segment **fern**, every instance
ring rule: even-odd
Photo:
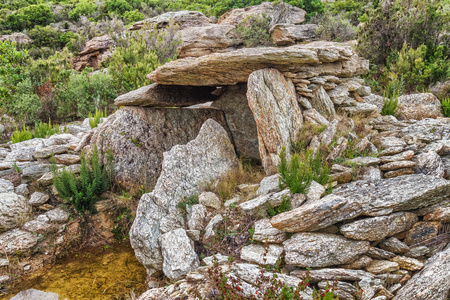
[[[81,155],[81,163],[80,176],[77,176],[64,168],[60,171],[56,170],[56,165],[52,163],[52,171],[54,175],[53,183],[59,194],[62,198],[72,204],[78,212],[93,211],[93,204],[97,201],[100,194],[110,189],[113,173],[113,158],[110,150],[108,153],[107,164],[102,166],[100,163],[97,147],[95,146],[90,159],[86,158],[83,152]]]

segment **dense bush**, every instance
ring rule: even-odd
[[[432,54],[437,46],[449,44],[450,14],[448,13],[450,5],[447,0],[437,0],[433,1],[423,0],[393,0],[391,1],[386,1],[374,10],[369,11],[367,21],[358,33],[358,49],[360,53],[369,58],[375,63],[380,64],[385,64],[389,56],[393,53],[400,51],[405,43],[410,47],[416,49],[423,44],[430,48],[428,49]],[[444,57],[448,54],[444,52]]]
[[[334,15],[329,12],[321,15],[315,16],[311,18],[311,23],[314,23],[318,25],[318,27],[315,33],[321,39],[340,42],[352,40],[356,37],[356,27],[351,24],[350,20],[345,17],[343,13],[338,14]]]
[[[59,81],[56,87],[56,91],[55,100],[57,104],[57,116],[59,120],[69,120],[77,118],[84,118],[88,117],[89,113],[97,111],[95,109],[102,110],[114,101],[117,96],[114,88],[112,75],[101,73],[101,72],[91,75],[88,73],[93,69],[86,69],[81,73],[66,70],[59,75]]]
[[[246,18],[237,26],[235,30],[237,35],[239,39],[243,41],[245,46],[247,47],[264,46],[268,46],[272,45],[270,34],[271,22],[271,18],[265,15],[260,16],[254,16]]]
[[[37,5],[33,5],[27,6],[15,13],[8,15],[6,22],[6,27],[14,31],[20,31],[24,29],[30,29],[37,25],[44,26],[50,24],[53,20],[53,14],[50,8],[45,4],[41,4]]]
[[[83,0],[76,4],[76,5],[74,9],[69,13],[69,18],[73,20],[78,20],[80,16],[89,16],[96,11],[97,7],[97,6],[94,2],[87,0]]]
[[[48,47],[56,49],[62,48],[66,43],[64,43],[65,39],[66,38],[62,38],[63,32],[56,30],[49,26],[44,27],[40,26],[36,26],[28,32],[28,36],[34,41],[32,46],[39,47]]]
[[[27,51],[25,50],[18,51],[16,48],[16,43],[5,40],[4,42],[0,42],[0,92],[1,106],[4,106],[8,101],[7,100],[11,95],[14,91],[17,84],[23,80],[25,76],[25,67],[24,65],[28,55]]]
[[[74,207],[78,212],[93,211],[93,206],[99,198],[100,194],[110,189],[113,173],[113,158],[111,153],[108,153],[107,164],[102,166],[100,162],[97,148],[96,146],[91,154],[90,159],[85,157],[84,153],[81,154],[81,165],[80,176],[77,176],[73,173],[65,169],[61,170],[57,170],[56,165],[52,163],[52,171],[54,176],[53,183],[59,194],[59,196],[74,206]]]
[[[122,93],[133,90],[148,84],[148,80],[146,79],[146,75],[161,65],[176,58],[181,41],[177,32],[179,27],[172,24],[167,29],[157,30],[156,27],[143,32],[135,32],[131,33],[126,43],[116,49],[110,60],[108,68],[118,91]]]

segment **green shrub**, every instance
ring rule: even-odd
[[[33,132],[33,137],[36,138],[46,138],[52,135],[59,133],[61,133],[60,126],[56,124],[52,125],[50,118],[48,123],[43,123],[42,121],[38,123],[36,123]]]
[[[179,27],[172,23],[165,29],[159,30],[154,27],[148,30],[135,32],[131,33],[127,42],[119,46],[112,55],[109,64],[108,68],[117,89],[121,94],[149,84],[146,75],[161,65],[176,58],[181,41],[177,33]]]
[[[100,110],[110,105],[117,96],[113,82],[113,77],[109,74],[105,74],[100,72],[92,75],[89,74],[90,69],[85,69],[81,74],[74,71],[67,70],[60,73],[59,81],[56,87],[55,97],[57,105],[57,116],[62,120],[69,120],[81,117],[84,118],[88,117],[89,113],[98,109]]]
[[[53,29],[51,26],[41,27],[43,26],[36,26],[28,32],[28,36],[34,41],[32,46],[39,47],[49,47],[55,49],[59,49],[61,48],[66,44],[61,41],[61,35],[63,34],[61,31]]]
[[[131,10],[133,11],[128,11],[123,14],[124,23],[126,24],[130,24],[134,23],[138,21],[144,20],[144,18],[145,18],[143,14],[137,10]]]
[[[274,207],[271,206],[270,203],[268,205],[267,214],[271,217],[291,210],[291,206],[289,197],[285,196],[283,196],[281,205]]]
[[[107,117],[107,114],[106,107],[104,111],[100,110],[96,110],[94,116],[91,115],[91,113],[89,113],[89,122],[90,126],[92,129],[97,127],[101,122],[101,119]]]
[[[450,97],[446,97],[442,99],[441,104],[443,111],[444,116],[448,118],[450,118]]]
[[[15,118],[15,119],[26,124],[29,123],[33,123],[39,121],[39,118],[42,111],[42,107],[39,98],[35,93],[30,79],[27,78],[20,82],[19,82],[15,88],[15,92],[10,98],[11,100],[7,102],[8,113],[9,111]]]
[[[8,40],[1,42],[0,40],[0,99],[2,99],[1,105],[5,105],[5,99],[11,96],[15,89],[16,85],[24,79],[25,75],[25,62],[28,56],[27,50],[20,50],[20,51],[16,49],[16,43]]]
[[[398,101],[398,95],[392,95],[391,97],[387,97],[385,96],[383,100],[384,102],[383,107],[380,113],[384,116],[388,115],[397,116],[399,112]]]
[[[198,195],[190,195],[192,196],[183,199],[183,201],[179,202],[177,205],[177,207],[181,209],[183,213],[183,215],[187,215],[187,207],[190,206],[197,204],[199,204],[199,202]]]
[[[96,11],[97,7],[97,6],[94,2],[86,0],[82,0],[77,4],[76,5],[74,9],[68,15],[70,19],[74,20],[78,20],[80,16],[88,16],[92,14]]]
[[[292,155],[291,158],[290,163],[287,162],[286,155],[286,150],[283,146],[283,148],[279,155],[280,159],[280,162],[278,166],[280,176],[279,181],[280,188],[288,187],[292,193],[299,193],[306,194],[308,191],[312,181],[313,177],[312,170],[308,163],[304,161],[300,162],[300,156],[297,154]]]
[[[314,23],[318,25],[315,34],[321,39],[332,41],[340,42],[352,40],[356,37],[356,27],[350,23],[349,19],[346,18],[343,13],[335,15],[328,12],[327,13],[317,16],[311,18],[311,23]]]
[[[107,14],[112,13],[117,14],[115,15],[122,16],[125,12],[133,10],[133,7],[125,0],[109,0],[105,2],[105,6]]]
[[[264,15],[260,16],[252,16],[248,17],[243,20],[237,25],[235,30],[237,35],[244,43],[246,47],[254,47],[259,45],[263,46],[267,46],[272,45],[270,34],[271,21],[271,17]]]
[[[13,143],[18,143],[23,141],[32,139],[33,137],[32,133],[29,129],[29,127],[25,127],[25,125],[23,125],[23,129],[22,130],[17,128],[16,129],[13,133],[11,139]]]
[[[86,158],[83,152],[81,155],[81,165],[80,176],[77,176],[73,173],[65,169],[61,170],[57,170],[56,165],[52,163],[52,171],[54,176],[53,183],[59,194],[59,196],[74,206],[77,211],[81,213],[86,211],[93,212],[93,205],[98,199],[100,194],[110,189],[113,173],[113,158],[111,152],[108,153],[107,164],[102,166],[100,162],[97,147],[95,146],[90,159]]]

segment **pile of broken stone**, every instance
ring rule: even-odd
[[[445,226],[449,221],[449,204],[450,188],[448,162],[450,151],[450,122],[442,116],[439,100],[433,94],[417,94],[399,97],[400,117],[378,115],[383,105],[383,98],[373,94],[360,77],[368,71],[368,63],[354,52],[350,43],[337,43],[317,41],[285,47],[266,47],[241,49],[178,59],[162,66],[147,76],[156,83],[117,97],[115,104],[123,107],[111,121],[107,121],[91,142],[112,147],[116,157],[121,155],[121,147],[136,154],[134,173],[149,174],[150,165],[159,177],[156,184],[143,175],[136,184],[150,185],[154,191],[142,196],[130,235],[130,239],[136,255],[152,277],[160,273],[177,282],[167,287],[149,289],[140,299],[173,299],[184,296],[194,299],[194,289],[206,298],[214,294],[206,271],[212,264],[212,257],[205,258],[201,267],[193,242],[205,242],[215,235],[214,231],[223,221],[224,211],[234,206],[243,213],[260,219],[255,222],[254,241],[270,243],[267,247],[257,243],[242,247],[238,261],[231,263],[221,254],[216,255],[226,276],[240,278],[245,296],[253,294],[262,263],[273,264],[281,256],[286,261],[285,272],[278,277],[289,286],[296,286],[306,275],[306,268],[310,268],[311,282],[322,289],[328,281],[338,280],[337,291],[342,299],[432,299],[446,299],[449,290],[450,252]],[[305,123],[324,125],[326,129],[312,140],[311,148],[329,145],[335,140],[339,121],[337,113],[365,118],[375,133],[359,141],[358,147],[374,155],[350,160],[364,170],[359,175],[343,165],[332,165],[333,179],[338,184],[330,195],[325,195],[325,188],[314,181],[307,195],[292,194],[287,190],[279,191],[277,175],[267,177],[260,184],[254,198],[245,201],[238,195],[222,204],[214,194],[202,192],[201,185],[218,179],[237,165],[236,154],[260,159],[268,174],[276,170],[282,146],[289,152]],[[270,218],[264,217],[267,207],[279,205],[283,196],[290,198],[293,210]],[[166,142],[156,151],[148,149],[163,136],[180,140],[184,131],[196,136],[183,144],[171,145]],[[177,207],[179,201],[194,194],[200,194],[200,203],[189,208],[186,220]],[[349,139],[343,137],[335,143],[334,159],[345,151]],[[137,138],[146,146],[132,150],[129,140]],[[139,132],[135,136],[124,124],[136,124]],[[305,289],[303,299],[312,299],[312,289]],[[179,124],[174,124],[173,107],[185,107],[176,110]],[[143,155],[150,152],[156,158],[149,163]],[[236,15],[251,12],[251,8],[235,11]],[[118,164],[124,167],[129,159],[127,155]],[[180,124],[195,124],[190,129],[180,128]],[[118,132],[126,132],[121,138]]]

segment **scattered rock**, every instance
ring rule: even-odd
[[[450,265],[450,246],[447,246],[445,250],[436,254],[426,262],[425,266],[421,271],[416,274],[399,290],[393,300],[401,300],[405,299],[414,300],[430,299],[437,300],[445,300],[448,296]]]
[[[31,212],[31,208],[28,203],[25,197],[18,195],[14,193],[0,193],[0,233],[10,229],[16,228],[22,223],[27,220]]]
[[[212,237],[216,235],[215,234],[214,230],[215,230],[217,226],[223,222],[223,218],[222,215],[218,214],[212,218],[208,224],[205,229],[205,233],[203,239],[203,243],[206,243],[211,240]]]
[[[318,233],[297,233],[290,239],[284,242],[285,258],[287,264],[290,265],[302,267],[325,267],[333,265],[345,264],[354,260],[360,255],[365,253],[369,248],[369,242],[359,241],[354,241],[337,235]]]
[[[402,269],[412,271],[416,271],[421,270],[424,266],[424,264],[416,259],[407,257],[399,256],[392,258],[391,261],[398,263],[399,267]]]
[[[418,222],[409,230],[404,239],[404,243],[410,246],[430,239],[434,237],[439,233],[439,229],[442,227],[442,223],[438,222]]]
[[[416,173],[419,173],[429,175],[444,177],[445,171],[443,163],[440,156],[436,152],[432,151],[428,151],[420,154],[416,156],[415,160],[417,164],[415,168]]]
[[[253,240],[261,242],[276,243],[280,243],[284,242],[287,238],[286,233],[275,228],[270,224],[270,220],[266,218],[267,219],[261,219],[255,222],[255,230],[253,234]]]
[[[327,127],[319,136],[319,138],[320,140],[323,145],[327,146],[332,143],[337,131],[337,128],[339,121],[335,119],[335,120],[332,121]]]
[[[396,238],[394,237],[390,237],[382,242],[380,245],[381,248],[387,251],[389,251],[398,254],[402,254],[407,252],[410,250],[408,246]]]
[[[409,168],[403,168],[398,170],[390,171],[386,172],[384,175],[385,178],[393,178],[401,176],[410,175],[415,173],[413,169]]]
[[[31,249],[37,244],[39,238],[40,237],[36,235],[29,232],[18,229],[14,229],[0,235],[0,245],[2,245],[2,249],[3,253],[9,254],[13,254],[22,253]]]
[[[310,279],[310,283],[314,283],[322,281],[327,281],[331,282],[337,279],[347,281],[359,281],[365,278],[374,278],[374,275],[365,271],[361,270],[356,270],[337,268],[324,268],[322,269],[317,269],[309,270]],[[306,270],[295,270],[289,274],[296,277],[301,279],[305,279],[308,271]]]
[[[241,249],[241,253],[240,258],[243,260],[262,265],[275,265],[280,258],[284,250],[282,246],[272,244],[268,245],[267,249],[262,245],[253,244],[244,247]]]
[[[200,230],[204,229],[204,223],[207,213],[206,207],[204,205],[200,204],[195,204],[197,205],[192,205],[187,207],[187,224],[189,229],[192,230]]]
[[[195,11],[189,11],[185,10],[183,11],[168,12],[142,21],[139,21],[133,24],[130,30],[137,30],[147,26],[151,27],[155,26],[158,28],[165,28],[171,21],[175,24],[180,26],[180,29],[191,27],[206,26],[212,24],[213,22],[210,18],[206,17],[203,13]]]
[[[45,215],[49,218],[50,222],[61,223],[67,222],[68,221],[70,216],[69,213],[61,208],[56,208],[46,212]]]
[[[345,237],[360,240],[376,241],[403,231],[409,230],[418,220],[418,218],[415,214],[406,212],[399,212],[387,216],[383,216],[358,220],[344,225],[340,227],[340,231]]]
[[[382,163],[387,163],[401,161],[411,160],[414,156],[414,151],[410,150],[397,154],[393,155],[388,155],[386,154],[380,158]],[[392,148],[388,148],[393,150],[390,151],[396,151],[397,146]],[[400,149],[403,149],[401,146]]]
[[[275,192],[279,192],[280,191],[279,182],[279,175],[277,174],[273,174],[275,175],[268,176],[262,179],[261,183],[260,181],[260,186],[256,192],[257,195],[264,195]]]
[[[380,170],[385,171],[390,171],[407,168],[412,168],[416,166],[416,163],[412,161],[394,161],[380,166]]]
[[[95,37],[87,42],[83,50],[77,56],[72,59],[72,65],[75,70],[80,71],[86,68],[92,68],[96,70],[100,69],[102,64],[111,56],[110,48],[115,46],[115,43],[113,39],[107,35],[104,35],[99,37]]]
[[[27,289],[29,290],[22,291],[17,294],[13,297],[10,299],[13,300],[56,300],[60,299],[59,295],[55,293],[49,292],[45,292],[34,289]]]
[[[319,87],[312,98],[311,97],[310,102],[312,106],[319,114],[327,116],[334,116],[336,113],[334,105],[329,96],[326,92],[323,87]]]
[[[270,33],[271,37],[273,43],[279,46],[289,46],[301,42],[312,41],[316,39],[316,35],[315,32],[318,26],[315,24],[306,24],[302,25],[286,24],[277,24],[270,29]]]
[[[417,93],[419,94],[403,95],[398,98],[398,102],[400,114],[399,119],[410,119],[421,120],[427,118],[434,118],[443,117],[441,105],[440,101],[431,93]]]
[[[373,274],[377,274],[388,273],[393,272],[399,269],[399,265],[398,263],[384,260],[373,260],[371,264],[365,268],[367,271]]]
[[[198,197],[199,203],[207,207],[214,208],[212,209],[219,210],[222,206],[223,204],[217,195],[211,192],[202,192]]]
[[[49,199],[50,198],[48,194],[43,193],[39,192],[34,192],[31,196],[30,201],[29,199],[29,204],[33,206],[39,206],[47,202]]]

